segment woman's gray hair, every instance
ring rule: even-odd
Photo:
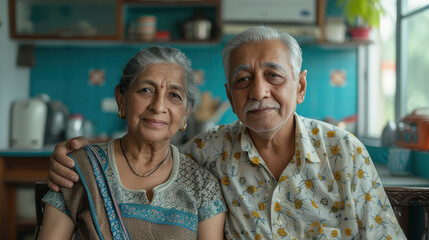
[[[123,70],[119,85],[120,93],[125,94],[130,86],[140,75],[144,71],[148,65],[152,64],[165,63],[177,64],[183,69],[185,86],[187,103],[187,108],[193,109],[196,100],[195,91],[196,86],[194,82],[194,77],[191,66],[191,62],[179,49],[168,47],[160,47],[156,46],[141,50],[134,55],[127,63]]]
[[[301,70],[302,60],[302,52],[300,47],[296,40],[292,36],[285,32],[280,32],[273,28],[265,26],[256,26],[248,29],[240,33],[233,38],[228,42],[224,48],[222,53],[224,69],[227,77],[227,85],[229,88],[229,66],[230,56],[231,52],[246,43],[253,42],[260,42],[266,40],[279,40],[286,46],[289,51],[289,56],[293,71],[294,76],[297,80]]]

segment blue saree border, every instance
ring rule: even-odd
[[[100,227],[98,223],[98,221],[94,221],[94,219],[97,219],[97,216],[94,209],[96,209],[95,208],[91,194],[87,186],[87,183],[85,178],[84,177],[83,173],[74,157],[70,155],[68,155],[70,158],[74,160],[75,164],[74,168],[79,176],[80,180],[82,181],[82,185],[83,185],[85,189],[87,194],[87,198],[90,206],[90,210],[93,222],[96,229],[97,233],[101,240],[103,240],[104,239],[100,231]]]
[[[172,208],[172,209],[155,206],[138,204],[134,203],[120,203],[119,207],[123,216],[125,217],[138,219],[158,224],[179,226],[190,230],[197,233],[198,220],[198,216],[194,214],[187,212],[182,211]]]
[[[101,158],[102,157],[107,158],[106,154],[97,146],[88,145],[84,147],[86,152],[94,171],[95,178],[97,182],[99,190],[104,202],[105,210],[106,210],[113,237],[113,239],[129,239],[129,235],[120,215],[119,209],[116,208],[116,204],[114,201],[113,194],[107,181],[107,175],[106,177],[105,172],[107,165],[104,161],[104,166]],[[99,155],[103,155],[101,157]]]

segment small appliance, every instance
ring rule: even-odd
[[[404,118],[398,123],[396,133],[396,143],[398,146],[426,151],[429,150],[429,107],[424,109],[419,109],[415,110],[409,115]]]
[[[11,135],[10,144],[11,148],[20,149],[39,149],[43,147],[47,114],[47,104],[42,99],[38,98],[32,98],[14,102],[11,109],[11,128],[10,137]]]

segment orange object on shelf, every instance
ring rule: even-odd
[[[429,107],[424,109],[419,109],[415,110],[409,115],[400,121],[397,127],[396,134],[396,143],[398,146],[415,149],[422,150],[424,151],[429,150]]]

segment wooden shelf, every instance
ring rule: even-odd
[[[143,5],[164,6],[175,6],[173,7],[182,6],[216,6],[218,5],[220,0],[190,0],[186,1],[161,0],[157,1],[135,0],[123,0],[123,4],[127,5],[132,4],[139,5]]]

